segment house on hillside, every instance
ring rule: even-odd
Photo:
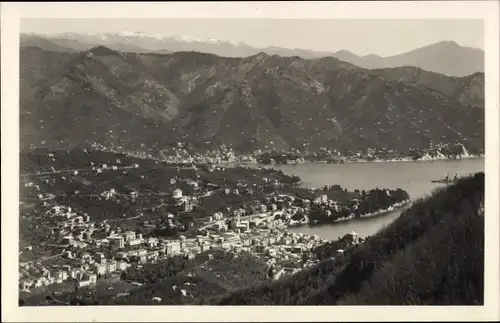
[[[359,237],[357,233],[353,231],[352,232],[347,234],[346,237],[350,243],[356,244],[359,243]]]
[[[193,188],[197,189],[199,186],[198,182],[197,182],[193,180],[188,180],[185,182]]]
[[[181,189],[175,189],[172,194],[172,197],[175,199],[181,199],[183,197],[183,193]]]

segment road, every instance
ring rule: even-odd
[[[40,263],[44,261],[52,259],[58,257],[62,256],[64,253],[65,252],[61,252],[61,253],[54,255],[46,257],[44,257],[21,263],[18,265],[24,265],[30,263]]]
[[[139,215],[135,216],[126,218],[119,218],[107,219],[106,218],[105,223],[109,222],[118,221],[123,221],[136,219],[141,217],[143,215]]]
[[[27,173],[21,173],[20,176],[41,176],[45,175],[56,174],[71,173],[75,171],[81,172],[85,172],[92,171],[94,172],[98,169],[86,168],[80,168],[82,169],[78,169],[60,170],[43,172]],[[137,168],[133,166],[121,166],[114,170],[112,168],[102,169],[104,171],[106,170],[115,171],[119,170]]]
[[[76,169],[60,170],[41,172],[29,173],[20,173],[20,176],[41,176],[45,175],[56,174],[71,173],[75,171],[82,172],[94,172],[98,169],[96,168],[79,168],[81,169]],[[99,168],[103,171],[116,171],[120,170],[138,168],[133,166],[117,166],[117,170],[114,170],[110,167],[109,167],[105,169]],[[190,167],[174,166],[180,169],[194,169],[196,168]],[[163,167],[150,167],[147,169],[163,169]]]

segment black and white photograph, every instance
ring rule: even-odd
[[[143,13],[105,17],[118,3],[92,3],[95,16],[62,15],[20,17],[12,32],[19,62],[2,60],[2,99],[10,94],[4,88],[4,82],[17,83],[12,108],[2,100],[2,110],[16,111],[8,134],[2,125],[2,137],[14,147],[8,155],[19,168],[9,169],[2,156],[2,191],[16,191],[7,214],[2,206],[2,248],[12,249],[14,273],[6,278],[15,289],[8,292],[18,311],[68,307],[89,311],[113,308],[153,310],[178,306],[200,308],[217,306],[221,318],[227,306],[288,306],[295,310],[313,305],[356,310],[356,306],[474,306],[491,309],[498,292],[498,273],[498,21],[481,18],[484,12],[499,7],[497,1],[478,1],[478,15],[437,17],[339,17],[286,17],[286,2],[273,4],[284,11],[280,17],[201,16],[197,17],[143,16],[150,8],[167,11],[176,3],[151,3]],[[442,6],[453,9],[468,2],[445,1]],[[496,63],[487,66],[488,50],[496,56]],[[266,3],[244,3],[247,7],[260,6],[265,14]],[[318,3],[294,2],[298,6],[313,8]],[[18,235],[4,241],[4,235],[18,231]],[[7,49],[2,34],[2,57]],[[4,78],[7,68],[17,73]],[[207,8],[225,5],[206,2]]]

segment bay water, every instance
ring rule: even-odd
[[[352,163],[340,164],[309,163],[288,165],[274,165],[275,168],[283,170],[286,174],[299,176],[302,180],[303,185],[312,188],[338,184],[343,188],[350,190],[358,189],[365,190],[376,188],[403,189],[408,192],[412,200],[425,196],[444,184],[432,183],[433,180],[439,180],[445,178],[448,174],[451,178],[456,175],[461,176],[484,171],[484,158],[470,159],[446,161],[391,162]],[[355,231],[362,237],[374,234],[382,228],[390,223],[400,215],[401,209],[378,216],[319,226],[308,226],[292,227],[291,231],[317,235],[328,240],[334,240],[350,232]]]

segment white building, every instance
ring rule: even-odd
[[[183,197],[183,193],[182,190],[178,189],[175,189],[172,194],[173,198],[178,199],[182,198]]]
[[[126,270],[129,266],[129,264],[127,262],[123,261],[118,261],[116,265],[116,269],[122,271]]]
[[[71,245],[74,241],[74,237],[72,236],[64,236],[62,240],[62,244],[69,245]]]
[[[78,287],[84,287],[89,286],[91,285],[91,281],[87,279],[86,280],[82,280],[78,281]]]
[[[170,255],[179,253],[181,249],[180,242],[181,241],[172,241],[168,243],[167,243],[166,247],[165,252],[166,255]]]
[[[194,188],[198,188],[198,183],[195,181],[191,180],[187,182],[187,184]]]
[[[97,280],[97,275],[91,273],[87,274],[88,276],[88,278],[91,283],[92,284],[96,284]]]
[[[213,217],[213,218],[215,221],[219,221],[223,219],[223,214],[220,212],[216,212]]]
[[[56,279],[61,280],[66,280],[68,277],[68,272],[66,271],[61,270],[56,273]]]
[[[158,240],[155,238],[149,238],[147,241],[148,246],[154,248],[152,247],[156,247],[158,244]]]
[[[112,273],[116,271],[117,269],[117,262],[113,260],[112,260],[108,262],[107,262],[106,266],[106,270],[108,273]]]
[[[127,231],[123,234],[125,241],[128,241],[136,239],[136,233],[133,231]]]
[[[128,243],[129,246],[134,246],[139,245],[143,242],[142,239],[132,239],[134,240],[129,240]]]
[[[99,264],[95,263],[94,268],[94,272],[98,275],[105,275],[107,272],[107,265],[105,264]]]
[[[119,248],[123,248],[124,246],[124,242],[125,242],[123,237],[121,236],[111,236],[106,239],[108,239],[111,246],[115,246]]]
[[[74,279],[78,279],[80,277],[81,271],[81,270],[77,268],[74,268],[70,270],[69,275],[70,277]]]

